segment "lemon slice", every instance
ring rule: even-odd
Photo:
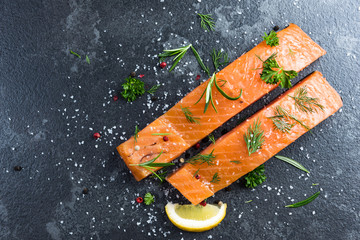
[[[172,223],[179,228],[186,231],[195,232],[202,232],[211,229],[215,227],[225,218],[227,205],[220,202],[218,205],[208,204],[204,207],[199,205],[181,205],[177,204],[169,203],[165,206],[165,210],[167,215]]]

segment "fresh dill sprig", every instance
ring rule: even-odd
[[[169,68],[169,72],[171,72],[179,62],[185,54],[187,51],[192,45],[193,44],[189,44],[189,45],[182,47],[174,49],[164,50],[164,52],[160,54],[159,53],[160,61],[163,61],[166,57],[170,57],[176,55],[173,59],[173,63],[170,69]]]
[[[273,121],[274,129],[277,129],[283,132],[285,132],[289,133],[293,126],[295,126],[297,122],[298,123],[306,129],[309,130],[311,129],[300,120],[293,115],[291,114],[285,109],[278,105],[278,106],[275,107],[274,112],[274,116],[268,117],[269,118]],[[295,121],[295,123],[290,123],[290,119],[291,120]]]
[[[305,112],[306,113],[310,113],[317,112],[317,108],[318,108],[323,111],[324,111],[324,106],[319,103],[319,99],[317,98],[309,97],[308,95],[307,86],[303,86],[296,90],[294,96],[288,96],[295,100],[295,107],[301,111]]]
[[[216,143],[215,138],[213,134],[209,134],[208,137],[210,141],[214,144]]]
[[[220,67],[229,63],[228,56],[228,54],[220,50],[218,51],[217,52],[214,48],[213,50],[210,55],[211,55],[213,63],[216,72],[219,68]]]
[[[201,21],[201,26],[204,30],[208,30],[209,32],[209,30],[213,31],[215,26],[215,22],[214,22],[212,17],[211,14],[202,14],[198,13],[197,15],[200,17]]]
[[[199,169],[194,173],[193,177],[196,177],[197,176],[200,169]]]
[[[139,130],[138,125],[135,126],[134,138],[134,142],[137,142]]]
[[[166,167],[174,165],[174,163],[155,163],[155,160],[159,158],[163,152],[162,150],[156,157],[151,160],[142,163],[136,164],[130,164],[130,166],[138,166],[142,167],[151,172],[162,182],[163,180],[163,178],[162,178],[154,171],[156,167]]]
[[[182,107],[180,104],[181,109],[185,116],[188,122],[198,124],[200,124],[200,118],[196,117],[193,117],[193,115],[191,111],[190,112],[189,107]]]
[[[77,53],[71,50],[70,49],[70,53],[81,59],[81,56]]]
[[[275,58],[276,58],[277,53],[273,53],[271,56],[264,61],[258,56],[257,55],[255,56],[263,62],[262,73],[260,73],[260,78],[268,84],[276,84],[280,82],[280,86],[283,88],[290,88],[292,85],[290,80],[297,76],[297,72],[293,70],[284,70],[283,67],[279,66]]]
[[[242,93],[242,89],[241,88],[239,96],[235,97],[231,97],[225,93],[217,83],[215,72],[214,72],[207,85],[207,86],[197,102],[194,104],[197,104],[202,98],[205,94],[205,105],[204,112],[205,114],[210,104],[210,102],[215,111],[217,114],[217,110],[214,103],[212,95],[212,88],[215,84],[217,90],[221,93],[221,95],[228,99],[233,101],[238,99],[241,97]]]
[[[150,94],[154,94],[158,89],[161,85],[158,84],[153,86],[148,90],[146,91]]]
[[[216,157],[217,156],[213,155],[214,149],[213,149],[210,154],[198,154],[196,155],[190,159],[185,162],[187,162],[193,165],[201,164],[206,163],[209,165],[214,165],[214,162],[213,162]]]
[[[254,188],[257,186],[261,184],[266,180],[265,171],[264,165],[261,165],[255,169],[251,172],[246,175],[245,178],[246,181],[245,186],[249,188]]]
[[[254,153],[259,149],[260,149],[262,145],[265,140],[263,134],[265,133],[264,132],[261,128],[261,123],[259,119],[259,118],[255,121],[254,121],[253,125],[250,124],[248,128],[246,133],[244,135],[244,139],[246,143],[249,155],[249,156],[253,153]]]
[[[266,44],[272,47],[275,46],[279,45],[279,37],[278,39],[277,34],[273,29],[268,36],[266,32],[265,31],[265,36],[263,36],[263,38],[266,42]]]
[[[210,182],[214,183],[218,183],[221,179],[218,174],[217,171],[213,176],[211,181]]]

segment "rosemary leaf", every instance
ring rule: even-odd
[[[275,157],[294,166],[301,170],[306,172],[309,173],[310,173],[306,168],[296,161],[292,159],[282,156],[278,155],[275,156]]]
[[[320,191],[318,192],[315,193],[315,194],[304,200],[290,205],[286,205],[285,207],[290,208],[295,208],[300,207],[306,205],[314,200],[320,195]]]

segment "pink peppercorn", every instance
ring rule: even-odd
[[[167,66],[166,62],[162,62],[158,65],[162,68],[165,68]]]
[[[200,179],[202,177],[200,175],[196,175],[195,177],[196,179]]]
[[[198,75],[196,76],[196,80],[198,80],[202,77],[199,75]]]
[[[142,203],[143,202],[143,198],[142,197],[138,197],[137,199],[136,197],[136,202],[138,203]]]
[[[100,133],[97,132],[93,134],[93,136],[96,140],[97,139],[101,137]]]
[[[168,141],[170,139],[166,136],[164,136],[163,139],[164,141]]]
[[[200,143],[196,143],[195,148],[198,149],[200,148]]]
[[[207,205],[206,201],[203,201],[199,204],[204,207]]]
[[[113,100],[116,101],[118,100],[118,96],[113,96]]]
[[[140,78],[144,77],[145,75],[144,74],[140,74],[139,77]]]

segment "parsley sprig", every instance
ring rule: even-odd
[[[254,153],[259,149],[260,149],[262,145],[265,140],[263,134],[265,133],[264,132],[261,128],[261,123],[259,119],[259,118],[255,121],[254,121],[253,125],[250,124],[248,128],[246,133],[244,135],[244,139],[246,143],[249,155],[249,156],[253,153]]]
[[[213,149],[210,154],[198,154],[196,155],[190,159],[185,162],[187,162],[193,165],[201,164],[206,163],[209,165],[214,165],[214,162],[213,162],[216,157],[217,156],[213,155],[214,149]]]
[[[271,56],[264,61],[258,56],[257,55],[255,56],[263,62],[262,73],[260,73],[260,78],[268,84],[276,84],[280,82],[280,86],[283,88],[290,88],[292,85],[290,80],[297,76],[297,72],[293,70],[284,70],[283,67],[279,66],[275,58],[276,58],[277,53],[273,53]]]
[[[279,37],[278,39],[277,34],[273,29],[268,36],[266,32],[265,31],[263,38],[266,42],[266,44],[272,47],[275,46],[279,45]]]
[[[138,97],[144,94],[145,93],[144,82],[136,78],[130,76],[124,80],[126,81],[126,82],[122,84],[123,89],[123,93],[122,91],[121,94],[128,102],[132,102],[133,101]]]
[[[184,107],[180,106],[182,111],[184,114],[188,122],[198,124],[200,124],[200,118],[196,117],[193,117],[193,115],[191,111],[190,112],[189,107]]]
[[[215,84],[217,90],[226,98],[233,101],[238,99],[241,97],[242,93],[242,89],[241,88],[239,96],[235,97],[231,97],[224,92],[218,84],[216,78],[215,72],[214,72],[207,85],[207,86],[197,102],[195,104],[199,103],[200,101],[203,97],[205,94],[205,105],[204,112],[205,114],[210,104],[210,102],[215,111],[217,114],[217,110],[214,103],[212,95],[212,88]]]
[[[306,113],[310,113],[317,112],[317,109],[324,111],[324,106],[319,103],[319,99],[317,98],[309,97],[308,95],[307,86],[303,86],[296,90],[296,91],[293,97],[289,95],[290,98],[294,99],[295,103],[295,107],[301,111],[305,112]]]
[[[209,31],[209,30],[213,31],[214,29],[215,24],[214,22],[211,14],[202,14],[198,13],[197,15],[200,17],[201,21],[201,27],[205,30]]]
[[[153,203],[154,201],[155,196],[153,195],[149,192],[145,194],[144,199],[144,203],[147,205],[149,205]]]
[[[144,168],[151,172],[162,182],[163,180],[163,178],[162,178],[154,171],[156,167],[166,167],[174,165],[174,163],[155,163],[155,160],[159,158],[163,152],[162,150],[156,157],[151,160],[142,163],[136,164],[130,164],[130,166],[139,166]]]
[[[255,169],[251,172],[246,175],[245,178],[246,181],[245,186],[249,188],[254,188],[257,186],[261,184],[266,180],[265,171],[264,165],[261,165]]]

